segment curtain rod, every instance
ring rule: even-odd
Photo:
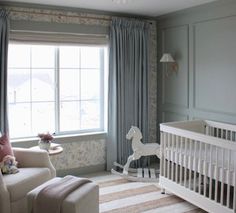
[[[34,12],[37,14],[42,15],[57,16],[65,17],[76,18],[87,18],[97,20],[111,21],[111,18],[107,18],[95,17],[86,16],[72,15],[55,14],[53,14],[42,12]],[[11,12],[24,13],[28,14],[32,14],[32,12],[28,11],[12,10],[9,11]],[[148,23],[152,25],[152,22],[148,22]]]

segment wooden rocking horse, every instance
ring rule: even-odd
[[[123,166],[115,162],[114,165],[119,167],[123,169],[123,173],[118,172],[113,169],[110,171],[114,174],[117,174],[129,180],[134,181],[148,181],[148,182],[152,181],[156,182],[157,180],[156,173],[155,169],[144,168],[132,169],[129,168],[130,164],[133,160],[137,160],[141,158],[139,157],[145,156],[156,155],[159,159],[160,157],[160,145],[156,143],[150,143],[144,144],[141,142],[142,136],[142,134],[138,127],[132,126],[126,136],[127,139],[130,140],[132,139],[132,146],[133,154],[129,156],[125,165]],[[130,171],[131,175],[128,175]]]

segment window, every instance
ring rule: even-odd
[[[106,108],[106,80],[107,48],[104,46],[69,46],[61,45],[62,46],[51,45],[14,43],[9,44],[8,71],[8,80],[9,126],[11,138],[18,138],[35,136],[40,132],[50,131],[58,134],[79,133],[100,131],[104,131],[105,126]]]

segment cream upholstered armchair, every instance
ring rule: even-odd
[[[0,213],[27,213],[27,200],[26,196],[28,192],[50,179],[56,176],[56,172],[50,160],[47,152],[42,150],[34,150],[18,148],[13,148],[14,155],[18,163],[19,173],[8,175],[3,175],[0,170]]]

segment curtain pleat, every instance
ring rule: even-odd
[[[108,103],[108,131],[107,154],[107,169],[109,170],[112,166],[113,162],[116,161],[123,165],[125,164],[129,155],[132,154],[131,142],[126,140],[126,135],[131,127],[131,125],[139,127],[143,135],[142,143],[148,142],[148,46],[149,24],[143,21],[133,20],[121,18],[113,18],[110,29],[110,43],[109,66],[109,80]]]
[[[2,134],[8,134],[8,126],[7,105],[7,65],[8,47],[9,29],[8,12],[2,9],[0,9],[0,130]]]

